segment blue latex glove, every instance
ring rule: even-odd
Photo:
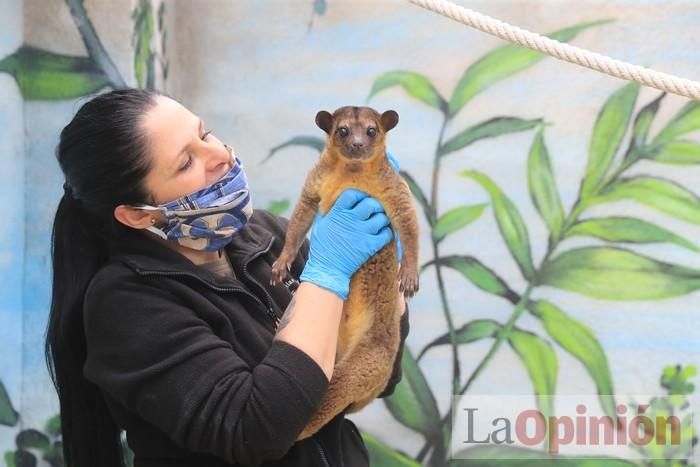
[[[400,168],[399,164],[397,160],[390,151],[386,150],[386,155],[388,160],[396,172],[399,172]]]
[[[394,169],[398,173],[400,169],[399,163],[390,151],[386,150],[386,154],[387,158]],[[394,237],[396,242],[398,263],[400,263],[402,258],[402,247],[396,230],[394,230]]]
[[[299,281],[308,281],[333,292],[344,300],[348,297],[350,279],[360,266],[391,240],[391,231],[388,218],[379,202],[365,193],[354,189],[349,189],[342,192],[326,215],[317,215],[312,228],[309,256]]]

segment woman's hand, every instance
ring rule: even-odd
[[[342,192],[332,207],[325,216],[318,215],[313,225],[310,243],[309,257],[299,280],[310,282],[333,292],[346,301],[351,277],[362,264],[391,240],[393,235],[389,225],[389,220],[379,202],[365,193],[354,189],[349,189]]]

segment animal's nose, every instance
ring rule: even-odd
[[[364,145],[365,144],[361,141],[353,141],[352,143],[352,147],[355,149],[361,149]]]

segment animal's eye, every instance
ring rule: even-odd
[[[369,127],[367,130],[367,135],[370,137],[375,137],[377,133],[377,132],[376,128],[373,127]]]
[[[345,138],[344,137],[348,136],[349,132],[349,130],[345,127],[341,127],[338,129],[338,133],[341,137]]]

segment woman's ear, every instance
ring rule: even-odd
[[[385,133],[389,131],[394,128],[397,124],[399,119],[398,113],[393,110],[386,110],[381,116],[381,121],[382,127]]]
[[[152,226],[160,222],[162,216],[160,212],[149,211],[135,208],[125,205],[118,205],[114,211],[114,217],[121,223],[129,227],[137,229],[144,229]]]
[[[320,128],[329,135],[332,127],[333,120],[332,116],[329,112],[325,111],[319,111],[315,117],[315,121],[318,127]]]

